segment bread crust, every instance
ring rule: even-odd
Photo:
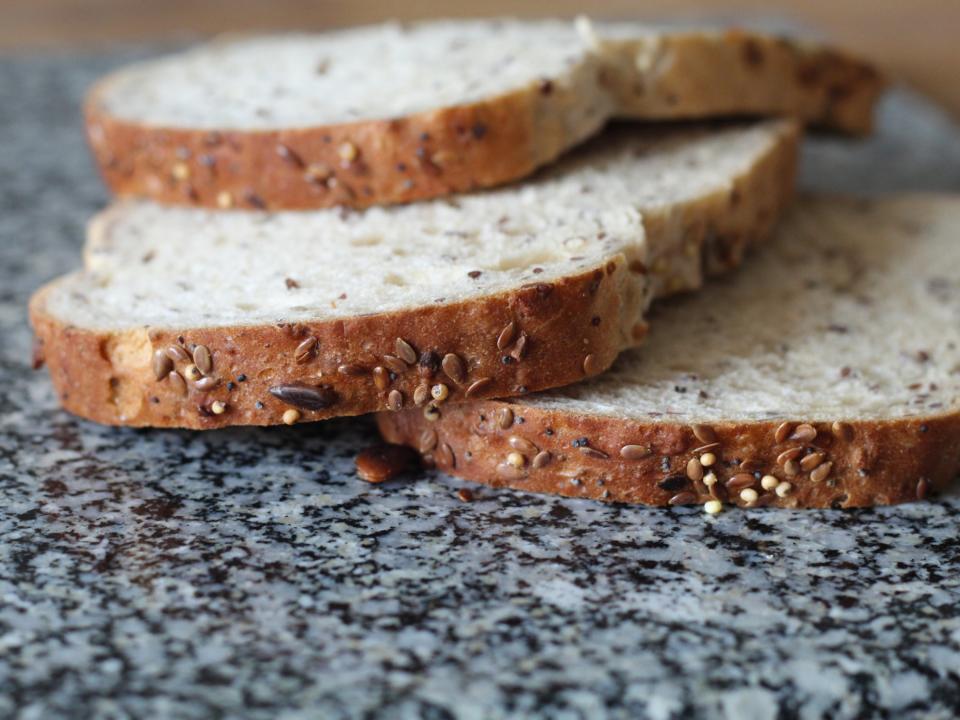
[[[630,43],[616,43],[616,61],[587,63],[569,87],[540,83],[479,102],[437,109],[400,118],[278,130],[214,130],[151,126],[119,118],[108,112],[101,97],[112,81],[111,75],[94,86],[85,102],[86,132],[105,183],[116,195],[149,197],[163,203],[228,208],[298,209],[402,203],[499,185],[525,177],[598,130],[612,117],[656,120],[728,115],[791,115],[814,125],[855,134],[869,132],[873,107],[885,83],[871,66],[847,55],[755,34],[734,31],[720,34],[679,33],[659,41],[671,54],[674,70],[649,79],[649,92],[639,87]],[[580,113],[569,109],[586,104]],[[765,59],[758,66],[757,52]]]
[[[895,504],[921,499],[947,485],[960,471],[960,414],[954,412],[935,416],[882,420],[840,420],[845,426],[835,425],[835,419],[789,418],[792,424],[810,423],[818,433],[812,441],[775,440],[782,419],[715,423],[707,430],[669,421],[657,422],[553,411],[501,400],[451,405],[432,423],[413,413],[379,414],[376,420],[385,440],[422,449],[426,460],[448,473],[493,486],[613,502],[655,504],[702,504],[714,498],[743,507],[840,508]],[[817,467],[789,477],[777,456],[793,448],[825,454],[820,469],[832,462],[825,477],[816,476]],[[686,467],[709,450],[718,462],[700,472],[713,472],[718,479],[712,494],[703,481],[689,478]],[[758,499],[749,503],[740,496],[743,486],[726,489],[726,482],[745,473],[752,476]],[[762,487],[760,479],[769,474],[793,486],[783,497]],[[549,453],[549,460],[539,467],[536,458],[541,452]],[[625,446],[637,446],[633,453],[628,460],[621,453]],[[708,435],[715,436],[716,447],[703,448]]]
[[[783,122],[766,152],[742,175],[730,179],[729,187],[676,205],[643,221],[650,247],[678,246],[679,257],[665,256],[662,274],[617,255],[601,267],[550,283],[538,283],[484,298],[335,321],[290,325],[185,329],[146,329],[121,332],[97,331],[69,326],[47,311],[45,296],[52,284],[40,289],[31,300],[30,315],[37,340],[37,358],[47,364],[57,394],[67,411],[104,424],[205,429],[235,425],[270,425],[282,423],[284,412],[292,408],[270,395],[269,387],[297,382],[333,388],[340,400],[327,409],[301,412],[300,422],[379,411],[386,408],[391,390],[399,391],[407,408],[422,381],[415,367],[378,390],[371,374],[401,337],[419,352],[456,353],[469,367],[467,382],[454,384],[439,371],[429,386],[442,381],[449,389],[448,403],[464,399],[467,387],[480,378],[491,377],[489,385],[474,389],[469,399],[513,396],[572,383],[608,368],[621,350],[642,340],[647,329],[643,321],[628,327],[640,311],[625,306],[624,286],[635,287],[634,273],[659,295],[699,288],[705,275],[718,274],[738,264],[747,245],[766,239],[793,196],[800,131],[795,123]],[[190,381],[184,394],[165,381],[158,383],[151,365],[154,352],[178,345],[190,352],[193,344],[205,345],[213,355],[214,376],[222,381],[216,388],[202,393]],[[294,356],[302,341],[316,336],[320,350],[305,364],[296,363]],[[514,321],[516,338],[503,349],[496,344],[502,330]],[[519,362],[512,355],[522,333],[527,333],[526,352]],[[673,274],[678,265],[692,262],[694,272],[681,277]],[[340,365],[363,367],[364,373],[340,373]],[[227,404],[223,414],[213,414],[211,407],[217,401]],[[187,362],[178,362],[175,369],[183,376]]]

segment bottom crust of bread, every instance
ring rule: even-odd
[[[507,402],[490,401],[445,407],[434,422],[417,413],[380,414],[377,419],[382,434],[388,441],[418,448],[426,462],[454,475],[493,486],[612,502],[658,505],[694,505],[716,500],[741,507],[845,508],[895,504],[923,499],[944,487],[960,473],[960,415],[952,413],[926,417],[860,420],[766,420],[690,425],[558,412]]]

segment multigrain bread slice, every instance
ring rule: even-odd
[[[643,314],[652,296],[700,285],[702,264],[711,272],[737,264],[745,246],[766,237],[792,194],[799,128],[789,120],[714,127],[611,132],[523,186],[412,205],[356,211],[321,210],[309,213],[221,212],[131,202],[114,206],[91,224],[84,271],[53,281],[31,300],[31,319],[56,389],[67,410],[104,423],[202,428],[316,419],[474,398],[509,396],[571,383],[606,369],[622,349],[637,342],[647,330]]]
[[[749,32],[658,30],[635,24],[591,26],[587,21],[437,21],[409,26],[392,24],[321,34],[245,38],[219,42],[179,55],[138,64],[109,75],[91,90],[86,105],[88,137],[107,183],[116,194],[151,197],[161,202],[223,208],[295,209],[401,203],[503,184],[527,175],[600,130],[610,118],[684,119],[734,115],[791,115],[812,124],[858,134],[869,131],[873,105],[884,85],[874,69],[859,59],[822,47]]]
[[[960,200],[953,197],[907,196],[873,201],[825,198],[804,200],[788,217],[774,239],[737,274],[694,296],[674,299],[653,310],[651,335],[646,346],[623,355],[608,373],[580,384],[511,401],[472,402],[444,408],[434,423],[413,412],[377,417],[387,440],[413,445],[448,472],[492,485],[619,502],[690,505],[718,500],[742,506],[853,507],[918,500],[954,479],[960,469],[960,285],[955,270],[960,262]]]

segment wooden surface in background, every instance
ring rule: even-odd
[[[960,0],[594,0],[590,2],[564,0],[517,2],[490,0],[458,3],[441,0],[372,1],[366,0],[0,0],[0,49],[89,47],[121,42],[181,38],[227,31],[277,29],[318,29],[384,20],[478,15],[571,16],[584,11],[594,17],[649,19],[676,17],[685,19],[766,16],[792,19],[816,29],[835,42],[870,57],[894,78],[904,80],[942,103],[960,118]]]

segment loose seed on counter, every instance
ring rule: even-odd
[[[704,511],[711,515],[715,515],[721,512],[723,508],[723,503],[716,499],[708,500],[704,505]]]

